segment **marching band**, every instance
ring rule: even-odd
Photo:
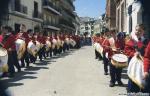
[[[80,37],[78,36],[74,36],[74,38],[69,34],[64,34],[48,35],[45,31],[41,32],[35,32],[31,29],[28,29],[27,31],[26,25],[22,24],[20,26],[20,31],[16,34],[14,34],[11,27],[7,26],[3,26],[1,27],[0,44],[1,45],[0,48],[0,77],[6,76],[10,77],[14,77],[15,73],[15,67],[16,67],[18,72],[20,72],[22,67],[30,67],[30,64],[36,62],[37,58],[38,57],[40,61],[42,61],[48,57],[51,57],[66,51],[67,49],[68,51],[71,47],[74,48],[79,48],[79,42]]]
[[[136,32],[132,33],[129,35],[128,35],[124,32],[118,32],[117,34],[116,30],[106,30],[100,34],[97,34],[97,35],[93,37],[93,45],[95,49],[95,55],[96,59],[98,58],[102,58],[104,66],[104,75],[108,75],[108,67],[109,65],[110,82],[109,86],[112,87],[116,86],[115,85],[115,82],[117,82],[119,86],[123,86],[124,85],[121,79],[121,76],[123,68],[126,68],[123,70],[127,70],[128,80],[127,92],[130,93],[137,93],[139,92],[150,93],[150,42],[148,45],[148,40],[144,38],[144,29],[145,31],[143,24],[141,24],[136,26]]]

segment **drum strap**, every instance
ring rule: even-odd
[[[12,34],[7,34],[9,35],[5,35],[2,41],[2,44],[4,44],[8,39],[11,35]],[[13,47],[13,42],[9,47],[9,49],[12,45]]]

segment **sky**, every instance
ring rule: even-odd
[[[99,17],[104,13],[105,13],[106,0],[75,0],[74,4],[76,9],[76,11],[79,17],[85,17],[85,16],[97,18]]]

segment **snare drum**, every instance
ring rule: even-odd
[[[111,61],[112,65],[113,65],[118,68],[123,68],[128,66],[128,57],[126,55],[122,54],[114,54],[111,59]]]
[[[8,59],[8,55],[7,50],[1,47],[0,48],[0,77],[3,73],[4,72],[8,72],[8,64],[7,66]]]

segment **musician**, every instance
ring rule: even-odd
[[[112,37],[110,38],[113,38],[109,40],[111,40],[110,43],[111,47],[109,51],[109,59],[111,59],[112,55],[116,53],[120,53],[121,50],[124,50],[125,42],[125,36],[123,32],[119,32],[116,36],[115,30],[111,30],[111,33]],[[110,62],[110,78],[111,76],[110,85],[108,86],[113,87],[114,87],[116,80],[118,84],[120,86],[124,85],[123,84],[121,80],[121,78],[122,68],[118,68],[115,66]],[[112,42],[113,40],[114,38],[114,42]]]
[[[65,37],[63,33],[60,35],[61,42],[62,40],[63,43],[62,48],[63,54],[65,52],[64,43],[65,43],[64,40],[65,42]]]
[[[136,32],[135,30],[134,35],[132,34],[130,39],[126,42],[124,51],[127,56],[128,56],[129,60],[130,63],[131,58],[134,56],[142,55],[143,57],[144,53],[144,50],[146,45],[145,41],[147,40],[145,39],[143,39],[144,29],[144,28],[143,24],[138,25],[136,27]],[[128,86],[128,90],[126,91],[131,92],[138,92],[142,91],[139,87],[138,85],[137,87],[137,83],[136,85],[129,77]]]
[[[46,58],[45,53],[46,49],[45,45],[46,43],[46,39],[42,32],[40,33],[39,34],[37,38],[39,39],[37,39],[40,43],[42,46],[42,47],[39,51],[39,56],[41,62],[44,56],[45,60]]]
[[[9,76],[12,77],[14,76],[15,70],[14,66],[16,66],[16,67],[19,73],[21,70],[21,69],[18,61],[16,47],[15,43],[16,39],[15,36],[10,32],[12,31],[11,27],[7,26],[3,26],[5,27],[2,27],[3,40],[2,41],[3,46],[8,52],[8,68]]]
[[[144,78],[146,81],[146,83],[145,86],[146,84],[144,92],[149,93],[150,95],[150,87],[149,89],[150,85],[150,40],[149,42],[145,52],[144,59]]]
[[[97,33],[96,36],[94,38],[94,43],[98,43],[99,41],[99,35]],[[97,50],[95,48],[95,59],[98,59],[99,58],[99,54]]]
[[[50,57],[52,57],[52,51],[53,53],[52,46],[52,38],[53,40],[52,35],[50,35],[49,41],[51,42],[51,46],[49,51],[50,53]]]
[[[27,30],[30,40],[30,42],[33,42],[36,46],[36,42],[37,38],[36,35],[33,31],[32,29],[28,29],[28,32]],[[35,55],[34,57],[33,54],[27,53],[29,54],[29,58],[31,63],[35,63],[36,59]]]
[[[26,67],[29,67],[29,54],[27,50],[27,46],[30,40],[30,38],[29,38],[29,33],[27,32],[26,27],[24,24],[21,24],[21,26],[20,26],[20,32],[18,33],[17,39],[19,38],[20,39],[24,40],[26,44],[26,49],[22,58],[21,58],[21,67],[25,67],[25,62],[26,62]],[[24,61],[26,61],[24,62]]]
[[[105,30],[104,37],[104,39],[101,45],[102,45],[103,49],[103,56],[104,70],[104,75],[108,75],[108,70],[109,60],[106,56],[109,51],[110,44],[109,41],[109,37],[110,33],[109,30]]]

